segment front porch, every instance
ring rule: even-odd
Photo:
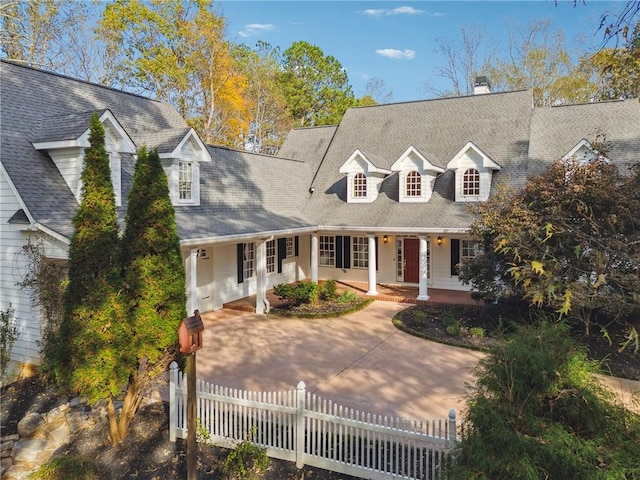
[[[393,285],[376,285],[378,295],[371,297],[377,300],[400,303],[428,305],[464,305],[475,306],[480,305],[480,301],[472,298],[470,291],[462,291],[428,288],[429,301],[417,300],[419,293],[419,288],[415,286]],[[223,309],[242,311],[255,313],[256,295],[251,295],[223,305]],[[368,289],[368,284],[364,282],[343,282],[337,281],[336,286],[339,293],[345,290],[350,290],[361,296],[365,296]],[[274,295],[272,290],[267,290],[267,298],[272,308],[282,303],[278,297]]]

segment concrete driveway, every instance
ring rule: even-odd
[[[216,384],[245,390],[264,391],[294,390],[300,380],[304,381],[308,391],[346,407],[378,414],[416,419],[433,419],[446,418],[451,407],[460,412],[464,404],[465,384],[473,380],[471,369],[484,354],[478,352],[447,346],[413,337],[396,329],[391,322],[394,314],[410,305],[376,301],[364,310],[344,317],[329,319],[289,319],[225,310],[204,314],[204,348],[197,353],[197,378]]]

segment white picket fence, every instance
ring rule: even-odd
[[[456,440],[456,410],[450,409],[448,420],[416,421],[378,416],[345,408],[306,392],[304,383],[300,382],[295,391],[277,392],[249,392],[217,386],[198,380],[196,384],[197,407],[196,412],[200,427],[207,430],[212,444],[232,449],[239,441],[248,440],[266,449],[268,456],[296,463],[298,468],[308,465],[361,478],[376,479],[406,479],[432,480],[445,478],[444,466],[448,457],[447,453]],[[187,379],[174,361],[170,367],[170,441],[187,437]]]

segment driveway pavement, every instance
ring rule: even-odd
[[[205,327],[204,348],[197,353],[197,377],[211,383],[245,390],[264,391],[294,390],[300,380],[304,381],[308,391],[346,407],[378,414],[416,419],[433,419],[446,418],[451,407],[459,413],[464,404],[465,383],[473,381],[471,369],[484,354],[419,339],[397,330],[391,323],[392,316],[409,305],[376,301],[360,312],[333,319],[288,319],[227,310],[206,313],[203,317]]]

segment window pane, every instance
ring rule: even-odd
[[[354,268],[368,268],[368,237],[352,237],[352,262]]]
[[[243,246],[243,278],[249,278],[254,276],[255,260],[255,249],[253,243],[244,243]]]
[[[319,264],[322,266],[335,266],[335,236],[327,236],[321,235],[319,239]]]
[[[355,175],[353,182],[353,197],[357,197],[361,198],[367,196],[367,180],[365,174],[359,173]]]
[[[180,162],[179,167],[179,200],[192,200],[193,167],[192,163],[188,162]]]
[[[463,196],[480,196],[480,177],[479,172],[475,169],[469,169],[464,172],[463,178]]]
[[[411,171],[407,176],[406,181],[406,197],[421,197],[421,177],[419,173],[415,171]]]
[[[276,247],[275,240],[269,240],[266,244],[266,267],[267,273],[272,273],[275,271],[275,267]]]
[[[286,256],[287,258],[295,256],[294,255],[294,237],[286,237]]]

